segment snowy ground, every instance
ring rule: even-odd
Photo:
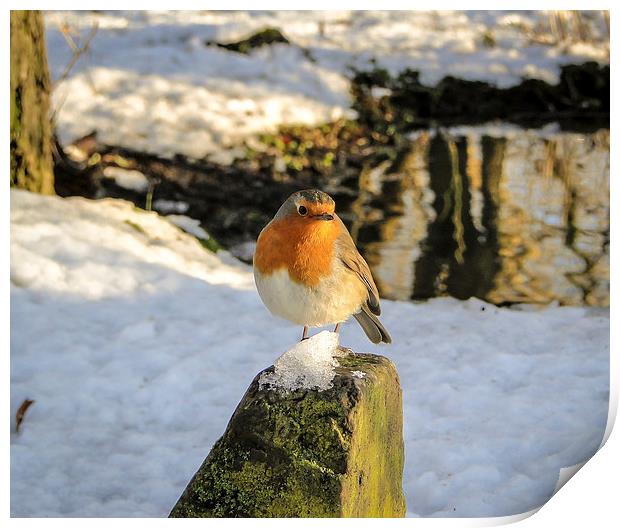
[[[11,512],[13,516],[165,516],[220,434],[251,379],[299,338],[300,329],[271,317],[256,294],[250,269],[223,253],[209,254],[193,238],[153,213],[143,213],[124,201],[47,197],[11,190],[11,412],[26,398],[34,399],[18,434],[11,433]],[[369,343],[354,322],[344,325],[341,341],[357,351],[380,352],[390,357],[399,369],[404,395],[406,461],[404,483],[409,516],[497,516],[525,512],[545,502],[554,489],[560,468],[589,458],[600,444],[606,423],[608,394],[609,310],[553,307],[542,310],[503,310],[476,300],[436,299],[427,303],[385,302],[383,320],[394,338],[394,346],[377,348]]]
[[[609,63],[609,42],[602,18],[597,14],[592,44],[569,42],[555,43],[541,42],[550,32],[536,28],[548,22],[546,12],[358,11],[286,11],[264,12],[231,11],[201,12],[49,12],[46,16],[49,61],[53,79],[58,80],[71,60],[72,52],[60,28],[66,28],[76,42],[83,41],[95,23],[99,28],[88,53],[81,57],[66,79],[57,84],[53,95],[60,137],[65,144],[96,129],[102,141],[164,155],[182,153],[199,159],[207,154],[225,163],[233,153],[223,153],[221,147],[233,147],[257,132],[266,132],[283,123],[319,124],[348,113],[350,66],[370,67],[373,62],[396,73],[407,67],[420,70],[422,82],[433,84],[447,74],[473,80],[486,80],[505,87],[519,82],[523,76],[557,82],[559,65],[594,60]],[[268,26],[279,27],[294,45],[271,45],[257,50],[248,56],[203,44],[207,40],[232,42]]]

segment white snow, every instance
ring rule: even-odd
[[[298,343],[279,357],[274,363],[274,371],[263,373],[259,380],[259,387],[264,387],[275,390],[292,391],[300,389],[315,389],[322,391],[331,388],[338,362],[333,356],[337,351],[339,340],[339,336],[336,332],[322,331]]]
[[[275,360],[278,352],[298,340],[301,329],[272,317],[261,303],[254,288],[251,270],[220,250],[216,255],[203,249],[197,241],[155,213],[143,213],[124,201],[51,198],[11,189],[11,416],[26,398],[36,400],[26,414],[19,433],[11,432],[11,515],[16,516],[120,517],[165,516],[222,432],[252,378]],[[383,353],[395,362],[404,393],[405,489],[409,516],[500,516],[527,511],[545,502],[554,490],[560,470],[588,459],[599,446],[606,425],[609,389],[609,310],[574,307],[516,310],[495,307],[474,299],[464,302],[442,297],[425,303],[384,302],[382,320],[394,338],[393,346],[374,347],[353,320],[342,327],[340,341],[358,352]]]
[[[166,219],[184,231],[202,240],[208,240],[210,236],[201,226],[199,220],[183,215],[178,215],[170,214],[165,216]]]
[[[138,192],[146,192],[149,187],[149,183],[148,179],[144,174],[137,170],[130,170],[112,166],[108,166],[103,169],[103,173],[106,178],[113,179],[118,186]]]
[[[236,257],[244,261],[252,261],[255,252],[256,246],[256,241],[247,241],[234,245],[229,248],[230,253]]]
[[[592,42],[550,42],[541,28],[548,23],[548,14],[541,11],[325,11],[227,11],[179,12],[125,11],[103,12],[47,12],[46,21],[49,62],[53,79],[59,81],[73,54],[63,34],[67,32],[80,45],[96,23],[99,28],[88,51],[65,78],[57,83],[53,95],[60,138],[64,145],[96,129],[102,142],[170,156],[178,152],[197,159],[209,154],[224,164],[232,159],[240,142],[258,132],[267,132],[284,123],[317,124],[350,114],[350,68],[386,67],[393,75],[408,67],[420,71],[422,83],[434,84],[448,74],[471,80],[484,80],[503,86],[515,85],[525,76],[557,82],[560,65],[594,60],[609,63],[609,41],[601,14],[581,13],[583,18],[592,18]],[[206,40],[233,42],[266,27],[279,27],[294,44],[266,46],[244,55],[204,44]]]
[[[173,213],[177,213],[182,214],[188,211],[189,207],[188,203],[181,201],[177,201],[162,199],[158,199],[153,202],[153,208],[157,211],[164,214]]]

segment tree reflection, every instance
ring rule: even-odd
[[[461,134],[423,132],[417,135],[391,158],[361,172],[358,197],[350,206],[352,232],[372,268],[380,290],[385,297],[397,299],[423,299],[444,294],[463,299],[475,296],[497,304],[520,302],[607,305],[609,298],[609,130],[602,130],[594,134],[564,134],[517,130],[508,135],[484,134],[472,127]]]

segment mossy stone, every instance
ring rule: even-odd
[[[339,358],[332,388],[324,391],[313,390],[281,391],[259,386],[260,372],[254,379],[234,413],[223,436],[218,440],[170,513],[170,517],[400,517],[405,515],[405,503],[402,488],[404,453],[402,430],[402,394],[396,368],[386,357],[351,353]]]

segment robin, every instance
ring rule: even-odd
[[[373,343],[391,343],[391,337],[377,317],[381,312],[379,295],[368,265],[358,251],[347,229],[335,212],[335,201],[327,194],[318,190],[303,190],[294,193],[284,202],[274,217],[259,235],[254,256],[254,275],[258,292],[264,304],[273,314],[303,326],[302,340],[307,338],[309,326],[314,327],[335,324],[335,332],[339,332],[340,324],[353,315]]]

